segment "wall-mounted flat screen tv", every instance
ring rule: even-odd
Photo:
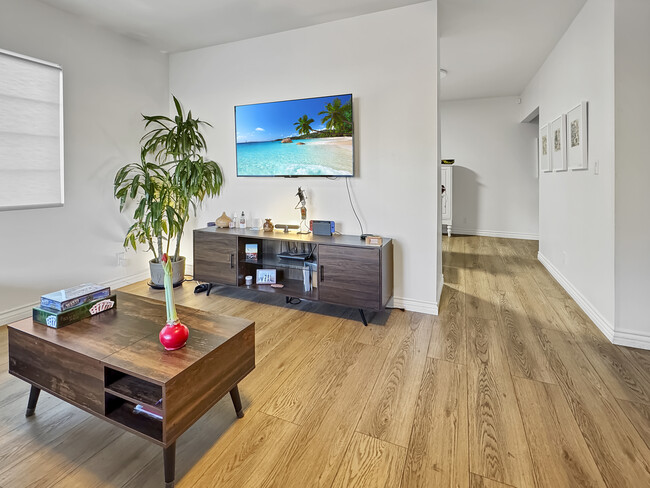
[[[354,134],[352,102],[352,94],[235,106],[237,176],[283,176],[287,177],[310,176],[354,176]]]

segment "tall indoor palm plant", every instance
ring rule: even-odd
[[[169,254],[171,244],[175,239],[175,249],[171,262],[182,263],[182,273],[175,273],[181,280],[184,273],[184,259],[180,254],[180,245],[185,225],[190,216],[190,208],[195,209],[206,197],[219,195],[223,182],[223,176],[219,164],[203,156],[208,148],[200,127],[211,125],[192,116],[191,110],[186,114],[177,98],[173,97],[176,113],[174,117],[143,115],[146,133],[141,140],[141,162],[128,164],[119,170],[114,181],[115,196],[120,200],[120,212],[124,209],[127,202],[132,201],[137,203],[134,213],[134,223],[127,232],[124,245],[136,248],[138,243],[147,245],[154,255],[153,263],[159,263],[163,253]],[[152,267],[152,282],[159,284],[154,279]]]

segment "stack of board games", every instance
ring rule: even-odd
[[[33,308],[33,320],[53,328],[59,328],[116,307],[116,296],[110,294],[110,287],[93,284],[83,284],[75,287],[43,295],[40,300],[40,306]]]

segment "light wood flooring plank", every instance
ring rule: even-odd
[[[533,485],[533,473],[529,451],[511,377],[508,373],[508,363],[496,322],[475,318],[468,319],[468,364],[467,369],[468,387],[469,438],[471,471],[482,476],[508,484],[525,487]]]
[[[161,456],[162,449],[148,441],[129,433],[123,433],[97,453],[93,455],[82,465],[78,466],[52,486],[58,488],[95,488],[104,486],[109,483],[119,487],[125,483],[136,473],[156,456]]]
[[[562,320],[550,303],[548,299],[543,293],[532,276],[527,271],[513,276],[513,284],[517,295],[521,302],[532,325],[539,328],[546,328],[566,332],[568,331]]]
[[[650,449],[650,406],[646,404],[638,403],[622,400],[618,400],[618,403],[636,429],[640,436],[644,441],[646,445]]]
[[[89,414],[62,401],[53,400],[48,406],[39,405],[36,415],[24,419],[24,421],[13,425],[13,429],[2,434],[0,445],[0,472],[7,471],[17,464],[22,462],[37,450],[42,449],[57,439],[64,436],[83,421],[90,418]],[[24,410],[27,400],[27,394],[21,402],[4,408],[9,409],[14,409],[24,414]],[[41,393],[42,398],[47,394]]]
[[[473,269],[465,275],[465,313],[466,317],[476,317],[488,320],[497,320],[496,313],[492,290],[489,286],[487,279],[487,272],[483,269],[479,267]]]
[[[283,449],[282,456],[263,482],[259,484],[259,488],[280,487],[293,488],[314,487],[329,487],[333,483],[363,409],[371,392],[373,381],[369,381],[365,374],[345,376],[340,387],[323,398],[318,409],[313,410],[289,445]],[[386,358],[387,350],[365,345],[356,362],[352,367],[354,371],[367,372],[378,371]]]
[[[189,480],[196,479],[203,474],[218,456],[230,446],[234,445],[234,440],[241,432],[246,430],[255,412],[244,409],[245,416],[241,420],[236,417],[230,397],[227,395],[221,400],[178,439],[176,450],[176,481],[179,482],[187,476]],[[156,456],[146,464],[142,464],[137,471],[123,486],[127,488],[159,488],[164,485],[162,449],[159,448]]]
[[[0,485],[14,487],[33,487],[46,488],[65,478],[69,473],[83,464],[91,457],[111,443],[120,435],[124,434],[123,430],[113,426],[102,420],[91,417],[83,421],[65,435],[50,443],[48,448],[36,450],[21,462],[0,474]]]
[[[639,372],[636,368],[618,348],[607,340],[586,334],[577,342],[589,361],[609,390],[616,398],[650,405],[650,381],[643,373]]]
[[[608,486],[633,487],[650,485],[650,452],[613,397],[580,350],[574,339],[569,335],[554,331],[539,329],[539,335],[550,363],[556,375],[567,402],[603,478]]]
[[[465,315],[465,295],[463,292],[445,285],[442,294],[439,309],[439,315],[433,326],[428,352],[428,356],[434,358],[462,364],[466,364],[466,338]]]
[[[388,488],[399,487],[400,480],[404,466],[406,454],[406,449],[360,433],[355,433],[349,445],[335,479],[332,488]]]
[[[310,358],[289,377],[261,409],[265,413],[301,425],[312,410],[319,404],[318,400],[332,389],[340,386],[342,375],[354,372],[349,370],[365,346],[359,343],[345,343],[322,341],[315,349]]]
[[[380,372],[369,400],[361,418],[357,431],[383,440],[407,448],[415,411],[417,396],[425,366],[432,326],[432,318],[423,314],[412,314],[410,330],[404,339],[389,355]]]
[[[605,488],[605,485],[575,420],[572,415],[559,386],[540,383],[526,379],[514,378],[514,383],[535,470],[537,486],[546,487],[580,487],[589,488],[594,487]]]
[[[511,485],[507,485],[472,473],[470,480],[470,488],[515,488]]]
[[[556,383],[556,379],[549,365],[526,313],[515,293],[500,292],[496,294],[498,324],[505,343],[510,370],[512,375],[548,383]]]
[[[398,310],[393,310],[384,325],[375,325],[371,323],[366,327],[361,328],[357,337],[357,341],[361,343],[385,349],[391,349],[402,340],[409,328],[409,312]]]
[[[281,453],[283,448],[296,433],[298,426],[261,412],[256,412],[253,416],[247,429],[243,431],[233,440],[233,444],[230,449],[222,451],[221,455],[216,457],[199,478],[192,476],[185,476],[178,485],[179,488],[200,486],[211,487],[258,487],[267,473],[271,470]]]
[[[428,358],[418,398],[413,428],[408,448],[406,463],[401,488],[422,488],[436,486],[452,488],[467,488],[469,481],[469,466],[467,392],[467,376],[465,366]]]

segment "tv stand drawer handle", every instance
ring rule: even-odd
[[[234,253],[231,253],[230,256],[230,265],[231,269],[234,268]]]
[[[324,265],[321,265],[320,268],[320,281],[323,282],[324,280]]]

